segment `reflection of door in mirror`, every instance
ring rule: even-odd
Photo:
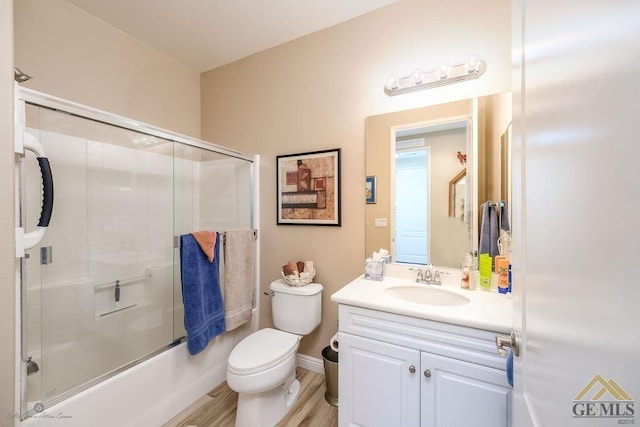
[[[427,264],[429,259],[428,248],[429,196],[428,192],[429,186],[429,147],[424,147],[424,138],[418,138],[414,141],[421,141],[422,146],[413,148],[397,148],[395,159],[395,240],[395,261],[402,263]],[[405,141],[396,139],[397,147]]]
[[[396,155],[390,166],[395,171],[392,197],[395,209],[391,240],[391,248],[392,259],[397,263],[430,264],[442,266],[456,266],[460,258],[459,251],[469,247],[468,231],[465,223],[449,216],[448,197],[450,178],[453,174],[458,174],[461,166],[460,153],[467,153],[467,120],[459,120],[427,124],[414,128],[397,130],[395,134]],[[458,194],[459,206],[464,205],[465,193]]]

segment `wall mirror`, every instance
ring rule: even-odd
[[[486,200],[510,202],[510,149],[511,93],[502,93],[483,97],[367,117],[366,122],[366,176],[376,178],[376,202],[367,204],[365,210],[366,258],[381,248],[389,248],[393,262],[412,264],[430,264],[458,269],[465,252],[478,247],[479,208]]]

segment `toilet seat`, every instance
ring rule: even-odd
[[[300,338],[298,335],[270,328],[265,328],[255,332],[243,339],[233,350],[228,359],[228,372],[238,375],[249,375],[261,372],[271,368],[283,362],[296,353]]]

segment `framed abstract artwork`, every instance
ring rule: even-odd
[[[286,155],[280,155],[276,157],[277,167],[276,175],[277,211],[277,225],[322,225],[341,226],[340,191],[340,149],[328,150]]]

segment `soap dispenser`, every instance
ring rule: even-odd
[[[470,285],[470,277],[472,265],[472,255],[469,251],[464,255],[461,267],[462,272],[461,281],[461,289],[469,289]]]

